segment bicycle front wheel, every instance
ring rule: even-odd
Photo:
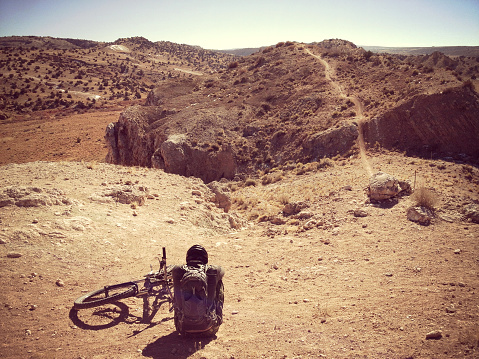
[[[73,306],[76,309],[84,309],[99,306],[117,301],[126,298],[134,296],[138,293],[138,285],[133,282],[128,282],[109,286],[105,286],[104,288],[90,292],[76,299]]]

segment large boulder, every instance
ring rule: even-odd
[[[163,169],[167,172],[187,176],[192,176],[200,178],[207,183],[222,179],[220,178],[232,179],[236,172],[236,165],[232,149],[227,144],[220,146],[212,146],[207,148],[194,146],[188,141],[186,135],[182,134],[173,134],[168,137],[153,154],[151,158],[151,164],[153,168],[159,168]]]
[[[370,177],[368,190],[368,194],[371,201],[382,201],[391,199],[396,197],[402,194],[409,194],[411,191],[411,187],[409,183],[405,181],[401,181],[389,174],[382,172],[377,172]]]

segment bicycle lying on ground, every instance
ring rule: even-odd
[[[143,320],[146,321],[154,316],[156,312],[163,302],[170,302],[170,313],[173,309],[173,283],[171,271],[172,266],[167,266],[166,261],[166,250],[163,246],[163,255],[160,261],[160,267],[158,271],[152,271],[145,275],[143,279],[121,283],[113,285],[108,285],[102,288],[88,293],[78,298],[74,301],[73,308],[77,310],[92,308],[116,302],[122,299],[133,297],[144,297],[143,314]],[[156,297],[153,303],[153,313],[149,315],[150,306],[148,299],[151,295]]]

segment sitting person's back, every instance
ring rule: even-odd
[[[224,271],[221,267],[217,266],[208,265],[208,255],[205,249],[199,245],[194,245],[187,251],[186,260],[186,265],[178,266],[174,266],[173,271],[175,310],[174,318],[176,330],[182,334],[195,334],[205,336],[214,336],[222,323],[222,312],[224,300],[223,281]]]

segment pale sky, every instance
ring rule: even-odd
[[[0,0],[0,36],[27,35],[60,37],[112,42],[121,37],[142,36],[152,41],[164,40],[182,44],[197,45],[207,49],[230,49],[273,45],[281,41],[318,42],[325,39],[336,38],[348,40],[360,46],[420,47],[435,46],[479,46],[479,0],[250,0],[98,0]]]

